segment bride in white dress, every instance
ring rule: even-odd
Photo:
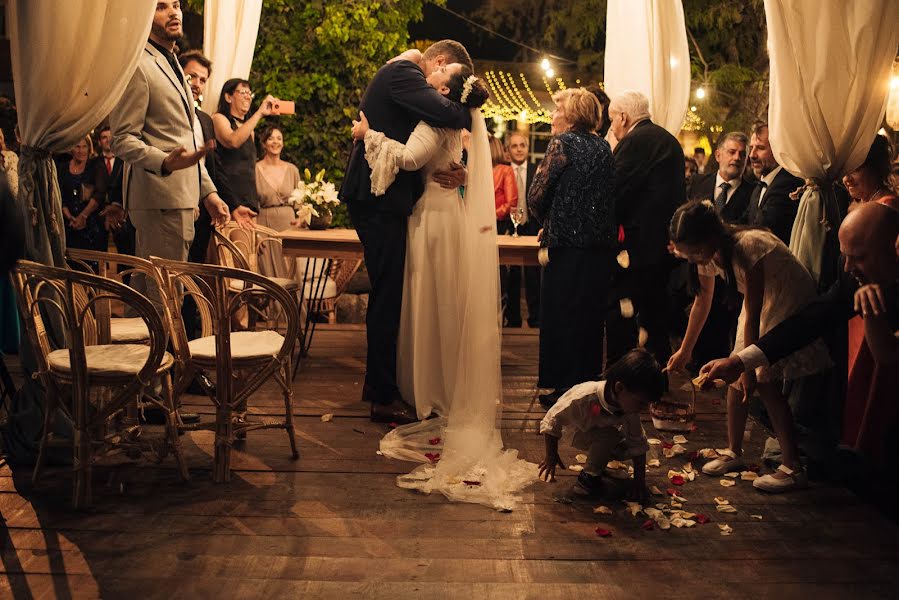
[[[461,131],[437,129],[420,122],[405,144],[386,138],[382,133],[370,130],[363,115],[354,128],[355,137],[364,136],[367,160],[372,170],[372,193],[382,195],[400,169],[420,171],[427,184],[409,219],[401,320],[398,342],[398,385],[405,400],[413,402],[419,418],[438,417],[393,429],[380,443],[384,456],[426,463],[398,479],[398,486],[429,492],[439,491],[451,499],[484,504],[502,510],[511,510],[523,488],[537,479],[537,466],[518,458],[516,450],[504,450],[498,425],[502,398],[500,367],[501,324],[492,169],[486,126],[478,108],[487,98],[486,85],[463,66],[453,62],[427,79],[438,91],[472,109],[472,141],[467,163],[468,177],[463,196],[457,189],[446,190],[431,179],[432,172],[462,159]]]

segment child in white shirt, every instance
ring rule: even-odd
[[[658,363],[649,352],[641,348],[635,348],[606,370],[601,381],[581,383],[568,390],[546,414],[540,425],[540,433],[544,435],[546,454],[540,466],[540,476],[549,481],[554,481],[556,466],[566,467],[558,453],[558,443],[564,427],[574,430],[572,446],[587,451],[587,461],[572,492],[579,495],[597,496],[602,493],[601,475],[609,459],[633,460],[634,477],[628,497],[642,501],[647,495],[645,482],[646,456],[649,446],[640,421],[640,411],[661,397],[667,388],[667,380]]]

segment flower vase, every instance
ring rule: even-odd
[[[320,216],[312,216],[310,221],[309,228],[313,230],[324,230],[328,228],[332,222],[333,216],[330,208],[324,207],[316,209]]]

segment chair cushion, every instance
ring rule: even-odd
[[[329,277],[327,277],[324,286],[323,295],[318,278],[307,282],[304,291],[304,298],[311,298],[314,291],[318,291],[321,295],[321,299],[335,298],[337,295],[337,286],[335,281]],[[319,287],[315,288],[318,283]]]
[[[85,347],[87,367],[90,374],[115,376],[130,375],[136,375],[146,362],[150,350],[149,346],[141,344],[110,344],[89,346]],[[50,353],[47,358],[52,370],[68,373],[71,371],[69,349],[59,349]],[[174,362],[172,357],[167,351],[163,356],[160,370],[170,368]]]
[[[258,358],[277,355],[284,343],[284,337],[274,331],[244,331],[231,333],[231,349],[232,359]],[[216,354],[215,343],[215,336],[208,336],[190,341],[188,345],[192,356],[198,358],[215,358]]]
[[[305,271],[307,278],[317,278],[321,275],[321,271],[324,266],[325,259],[320,258],[298,257],[296,258],[297,270],[296,275],[297,279],[302,279]]]
[[[267,277],[268,280],[284,288],[289,291],[298,289],[299,283],[294,280],[289,278],[271,277]],[[231,291],[238,292],[244,290],[244,281],[237,279],[229,279],[228,286]],[[259,288],[254,285],[253,287]]]
[[[146,323],[142,318],[137,317],[135,318],[110,318],[110,335],[112,343],[123,343],[149,340],[149,332]]]

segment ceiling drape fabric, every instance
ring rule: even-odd
[[[210,114],[215,113],[223,84],[229,79],[234,78],[248,79],[250,73],[258,32],[262,6],[262,0],[205,0],[204,9],[204,53],[212,62],[212,72],[208,81],[201,109]]]

